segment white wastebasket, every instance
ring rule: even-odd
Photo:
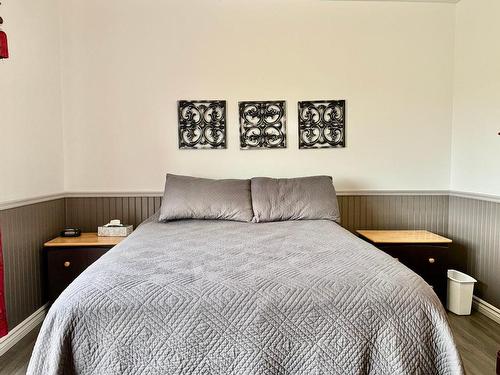
[[[458,315],[470,315],[471,311],[474,284],[477,280],[464,273],[454,270],[447,270],[447,309],[452,312]]]

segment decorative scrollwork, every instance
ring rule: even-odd
[[[303,101],[298,103],[299,141],[299,148],[303,149],[318,148],[338,148],[345,147],[345,100],[330,100],[326,101]]]
[[[286,106],[285,101],[246,101],[244,102],[239,102],[240,128],[240,149],[282,148],[286,148]]]
[[[179,140],[179,149],[222,149],[226,148],[226,101],[212,101],[208,100],[198,101],[188,101],[180,100],[178,104]]]

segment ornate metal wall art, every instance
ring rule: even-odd
[[[179,144],[179,149],[226,149],[226,101],[213,101],[209,100],[191,101],[180,100],[178,103]]]
[[[245,101],[239,103],[240,131],[240,149],[246,149],[284,148],[286,148],[286,105],[285,101]]]
[[[323,101],[304,101],[298,102],[299,143],[299,149],[324,148],[340,148],[345,147],[345,100],[325,100]]]

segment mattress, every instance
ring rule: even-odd
[[[28,369],[28,374],[376,374],[463,374],[462,364],[443,307],[430,286],[424,280],[400,263],[331,221],[291,221],[256,224],[226,221],[194,220],[158,223],[153,217],[87,269],[64,291],[51,307],[40,331]]]

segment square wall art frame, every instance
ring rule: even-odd
[[[298,101],[298,123],[299,149],[337,148],[345,148],[345,100],[316,100],[314,101]]]
[[[226,100],[178,100],[178,133],[179,149],[224,149],[227,147],[226,136]]]
[[[276,101],[245,101],[239,102],[240,136],[240,149],[244,150],[259,149],[273,149],[286,148],[286,103],[283,99]]]

